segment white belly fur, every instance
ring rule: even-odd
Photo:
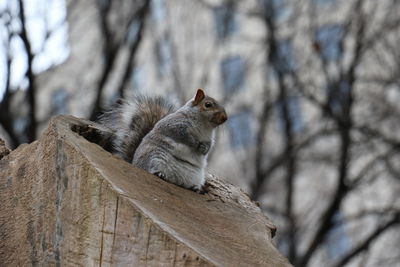
[[[167,181],[188,188],[201,189],[205,181],[205,175],[204,171],[206,166],[206,156],[196,154],[191,151],[191,148],[186,145],[174,142],[169,143],[173,146],[173,150],[168,153],[162,153],[153,156],[150,165],[151,165],[150,172],[153,173],[160,172],[164,174]]]

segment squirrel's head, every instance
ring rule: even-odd
[[[216,100],[206,95],[203,89],[198,89],[194,98],[191,103],[193,107],[198,107],[201,112],[201,116],[205,117],[211,124],[214,128],[221,124],[225,122],[228,118],[226,113],[224,107],[219,104]]]

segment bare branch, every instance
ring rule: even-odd
[[[358,125],[354,128],[356,129],[367,136],[373,137],[381,141],[397,150],[400,150],[400,140],[397,140],[391,137],[389,137],[384,134],[380,131],[376,129],[374,129],[368,125]]]
[[[257,200],[261,194],[261,190],[267,180],[278,168],[286,163],[290,156],[283,152],[274,158],[270,160],[271,163],[265,168],[260,167],[259,179],[254,182],[252,193],[251,192],[252,199]],[[299,154],[300,150],[304,149],[309,146],[320,138],[325,136],[332,135],[335,131],[335,129],[322,129],[310,135],[303,140],[302,140],[295,145],[293,154]],[[257,191],[260,190],[260,192]]]
[[[339,118],[337,116],[337,122],[340,134],[341,145],[340,146],[340,161],[338,165],[338,179],[334,195],[319,221],[321,222],[308,248],[298,262],[298,266],[306,266],[308,263],[312,255],[322,242],[324,242],[326,236],[333,224],[333,217],[340,209],[341,204],[350,189],[346,184],[348,173],[348,165],[350,162],[350,150],[352,143],[350,131],[353,126],[352,117],[352,107],[353,101],[352,90],[355,80],[355,69],[359,64],[361,56],[361,51],[363,46],[364,26],[364,18],[361,9],[363,0],[358,0],[356,5],[360,11],[355,21],[358,25],[356,40],[355,54],[348,70],[340,76],[345,77],[349,85],[347,98],[343,104],[342,102],[342,111]]]
[[[262,188],[265,181],[269,176],[267,172],[267,174],[262,170],[263,166],[263,152],[265,148],[265,138],[270,114],[273,104],[269,101],[270,97],[266,97],[263,106],[262,112],[258,120],[259,127],[256,138],[258,144],[256,148],[255,155],[255,180],[252,184],[251,193],[253,199],[258,199],[262,191]],[[265,94],[268,95],[268,91],[269,90],[265,89]]]
[[[120,98],[123,98],[125,94],[124,91],[125,91],[127,82],[128,82],[134,68],[135,56],[141,42],[146,23],[146,18],[149,12],[150,0],[146,0],[144,4],[138,11],[136,15],[132,17],[139,25],[137,36],[129,48],[130,50],[127,63],[123,77],[121,82],[118,88],[118,93]],[[129,24],[133,23],[133,20],[129,23]]]
[[[4,41],[4,49],[7,55],[6,58],[5,73],[6,71],[5,87],[2,100],[0,103],[0,123],[8,135],[10,140],[10,146],[12,149],[17,147],[20,143],[18,136],[13,127],[13,120],[10,108],[10,104],[13,94],[10,87],[11,70],[11,66],[12,58],[10,52],[10,45],[11,39],[13,34],[10,29],[10,21],[5,23],[6,37]],[[11,18],[11,14],[7,8],[4,12]]]
[[[360,253],[369,249],[370,245],[379,237],[386,231],[392,227],[393,227],[400,223],[400,214],[399,212],[393,216],[393,218],[384,224],[375,229],[367,238],[352,250],[345,255],[339,262],[334,265],[334,267],[338,267],[343,266],[349,262],[356,256]]]
[[[297,257],[296,222],[293,211],[294,180],[297,170],[297,159],[294,148],[294,138],[293,123],[289,106],[289,89],[284,80],[286,74],[280,66],[282,65],[281,58],[279,57],[278,44],[276,33],[275,16],[275,11],[272,2],[266,2],[264,8],[264,22],[268,32],[268,37],[266,40],[266,44],[269,49],[266,60],[273,68],[277,75],[279,95],[278,97],[281,110],[281,115],[284,125],[285,147],[282,156],[289,158],[285,161],[286,175],[285,179],[287,191],[286,194],[285,206],[286,208],[285,213],[288,224],[288,237],[289,253],[288,257],[290,262],[295,262]],[[258,169],[255,186],[262,184],[267,177],[265,176],[260,176],[260,172]],[[253,195],[257,198],[261,188],[259,187],[253,187]],[[261,124],[262,128],[259,134],[263,134],[265,126]],[[267,104],[264,108],[264,113],[269,111]]]
[[[111,8],[112,1],[99,1],[98,5],[100,26],[103,36],[104,44],[103,48],[104,58],[104,66],[100,78],[96,91],[96,94],[92,109],[90,116],[90,120],[95,120],[99,114],[101,110],[102,106],[102,96],[104,88],[109,76],[111,73],[117,56],[119,52],[120,44],[115,42],[114,37],[109,25],[108,20],[108,15]]]
[[[345,223],[350,223],[364,218],[370,216],[377,216],[381,217],[386,216],[392,216],[399,212],[399,208],[392,206],[389,207],[373,209],[370,209],[362,210],[356,213],[348,215],[343,217],[343,221],[347,222]]]
[[[29,120],[26,130],[27,137],[29,142],[35,141],[36,137],[37,124],[36,117],[36,95],[35,76],[33,72],[33,65],[34,55],[31,48],[31,44],[27,34],[26,26],[24,5],[23,0],[18,0],[19,6],[19,16],[21,23],[21,30],[19,34],[20,38],[21,38],[24,45],[25,51],[27,55],[27,70],[26,74],[29,83],[27,93],[27,98],[29,106],[29,112],[28,116]]]

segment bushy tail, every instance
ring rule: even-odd
[[[167,101],[162,97],[157,97],[135,96],[134,98],[118,101],[115,107],[103,113],[99,120],[100,123],[109,128],[114,132],[114,137],[112,143],[114,152],[128,162],[132,162],[134,153],[145,135],[151,131],[156,123],[162,118],[175,110],[174,106]]]

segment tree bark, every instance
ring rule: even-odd
[[[272,244],[271,239],[276,228],[247,196],[238,189],[209,176],[210,190],[208,194],[201,195],[166,182],[112,155],[100,147],[106,147],[110,133],[93,123],[68,116],[59,116],[52,120],[40,140],[21,146],[0,160],[0,262],[6,266],[191,266],[291,266]]]

